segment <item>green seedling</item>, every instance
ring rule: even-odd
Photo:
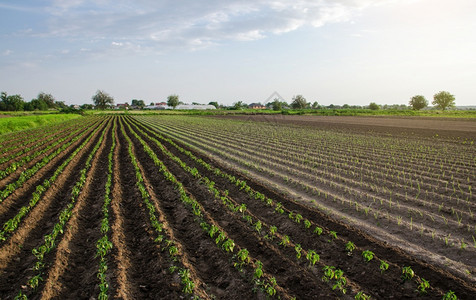
[[[372,298],[368,295],[367,295],[361,291],[359,292],[355,295],[354,299],[359,300],[369,300]]]
[[[380,260],[380,264],[379,268],[381,271],[381,273],[384,273],[387,269],[388,271],[389,265],[389,264],[383,260]]]
[[[346,243],[345,248],[349,256],[352,255],[352,251],[356,249],[356,247],[354,243],[350,241]]]
[[[423,278],[418,278],[419,284],[417,288],[417,291],[421,293],[419,294],[426,294],[428,289],[430,288],[430,285],[428,281]]]
[[[363,256],[365,261],[368,262],[370,262],[374,257],[374,253],[372,251],[368,250],[364,250],[362,253],[362,257]]]
[[[316,226],[314,230],[314,233],[318,234],[316,235],[321,235],[323,231],[323,229],[319,227]]]
[[[442,299],[445,300],[456,300],[458,299],[456,295],[453,291],[449,290],[451,291],[449,291],[444,295]]]
[[[410,266],[407,266],[402,268],[402,280],[404,281],[411,280],[414,276],[415,275],[414,272]]]

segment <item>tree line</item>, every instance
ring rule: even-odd
[[[20,95],[9,95],[5,92],[1,92],[0,111],[30,111],[39,110],[60,109],[64,110],[70,108],[61,101],[56,101],[52,95],[42,92],[38,94],[37,98],[33,99],[29,102],[25,102]],[[301,94],[293,97],[291,104],[276,98],[273,102],[266,103],[266,107],[277,111],[285,109],[320,109],[325,108],[315,101],[311,104]],[[81,109],[104,109],[111,108],[114,104],[114,98],[102,90],[98,90],[92,97],[94,105],[88,104],[81,105]],[[432,104],[438,109],[445,110],[455,106],[455,96],[446,91],[441,91],[433,96]],[[409,106],[415,110],[420,110],[427,107],[429,103],[427,99],[422,95],[414,95],[409,102]],[[178,95],[173,94],[167,97],[167,104],[174,108],[181,103]],[[238,110],[248,108],[248,105],[242,101],[238,101],[228,108]],[[142,108],[146,105],[143,100],[133,99],[131,105],[137,107]],[[341,108],[346,109],[363,108],[359,106],[352,106],[345,104],[342,106],[335,106],[331,104],[328,108]],[[372,101],[366,108],[373,110],[379,110],[381,106]],[[225,108],[217,103],[214,101],[209,103],[217,108]]]
[[[336,108],[349,109],[356,109],[367,108],[373,110],[377,110],[382,107],[373,101],[367,107],[356,106],[352,106],[345,104],[342,106],[330,105],[326,107],[319,105],[316,100],[312,104],[305,99],[301,94],[293,97],[292,101],[289,105],[287,102],[277,99],[272,102],[266,104],[266,107],[277,111],[285,109],[318,109],[327,108],[332,109]],[[455,96],[446,91],[441,91],[433,96],[432,104],[438,109],[445,110],[455,106]],[[411,98],[409,102],[410,109],[419,110],[428,107],[428,102],[424,96],[420,95],[416,95]],[[237,110],[246,108],[249,106],[242,101],[238,101],[233,104],[232,108]],[[398,109],[408,108],[404,105],[396,105],[389,107],[392,108],[398,107]]]
[[[30,111],[41,110],[43,111],[51,109],[64,109],[69,107],[61,101],[56,101],[52,95],[43,92],[39,93],[37,97],[28,102],[24,101],[23,97],[18,94],[13,95],[9,95],[5,92],[1,92],[0,101],[0,111]]]

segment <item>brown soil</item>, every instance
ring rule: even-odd
[[[208,177],[224,190],[228,190],[231,195],[236,198],[238,203],[246,203],[248,208],[256,215],[262,216],[264,221],[278,225],[279,230],[283,229],[290,235],[301,241],[303,248],[319,249],[325,254],[321,256],[321,260],[326,260],[329,265],[339,266],[349,277],[371,294],[377,297],[401,298],[412,297],[416,287],[406,284],[402,284],[399,271],[395,269],[381,277],[378,262],[363,265],[360,251],[350,257],[346,253],[344,244],[328,244],[327,239],[319,241],[312,234],[304,233],[296,223],[290,221],[286,216],[278,215],[261,203],[254,200],[250,200],[248,196],[226,180],[218,176],[197,164],[168,144],[168,149],[189,165],[198,169],[200,173]],[[398,248],[379,241],[360,230],[333,219],[319,211],[301,204],[283,195],[272,190],[248,177],[243,176],[229,169],[217,161],[194,152],[194,154],[202,159],[236,177],[247,181],[252,188],[263,193],[274,200],[280,202],[291,210],[296,211],[329,231],[336,231],[341,237],[350,239],[362,250],[372,250],[379,258],[398,266],[412,266],[416,273],[431,282],[435,282],[440,292],[451,289],[455,291],[457,285],[459,287],[461,296],[470,297],[476,290],[470,283],[466,283],[448,272],[435,267],[423,261],[416,259]],[[217,208],[218,213],[223,214],[224,208]],[[198,190],[197,186],[192,190]]]
[[[243,115],[241,116],[217,116],[220,118],[225,118],[254,121],[283,123],[319,127],[325,129],[338,129],[351,130],[365,134],[371,133],[387,133],[399,131],[422,136],[433,136],[436,130],[441,136],[450,137],[458,136],[476,139],[476,120],[472,119],[431,118],[427,117],[403,117],[397,116],[393,117],[377,116],[371,116],[367,117],[363,116],[308,116],[286,115]]]
[[[52,176],[57,168],[63,163],[78,146],[82,144],[87,137],[92,132],[93,128],[87,128],[85,131],[83,136],[71,145],[64,151],[52,159],[48,164],[38,171],[19,188],[17,189],[1,203],[0,210],[0,223],[3,224],[9,219],[13,217],[21,207],[27,205],[31,199],[31,195],[36,189],[36,185],[41,185],[44,181]],[[14,174],[11,175],[3,180],[14,182],[13,178]],[[39,161],[49,154],[45,153],[33,161]],[[18,171],[21,172],[22,168]]]
[[[10,148],[15,147],[13,151],[0,155],[0,158],[4,158],[8,154],[9,158],[12,154],[16,154],[17,156],[1,164],[0,165],[0,169],[4,169],[8,167],[11,163],[19,160],[23,157],[34,154],[35,152],[46,148],[49,144],[53,143],[59,139],[67,136],[70,132],[70,128],[65,129],[58,132],[47,133],[36,140],[30,143],[27,141],[22,140],[16,145],[9,145]],[[22,153],[23,154],[18,155],[19,152],[25,148],[30,148],[28,147],[33,147],[30,151]],[[54,138],[41,146],[40,143],[50,138]]]
[[[453,290],[460,299],[472,299],[476,292],[474,284],[457,277],[443,268],[425,262],[396,247],[379,240],[361,230],[332,218],[318,210],[300,203],[269,186],[239,173],[217,160],[185,148],[211,165],[248,183],[253,189],[282,204],[286,209],[300,214],[325,231],[319,236],[289,218],[287,214],[280,214],[263,202],[250,197],[246,192],[214,172],[203,167],[168,143],[164,142],[166,148],[188,165],[214,182],[217,189],[223,193],[228,190],[230,200],[237,204],[246,203],[248,213],[264,224],[277,226],[279,234],[290,236],[294,244],[299,243],[304,250],[315,249],[320,255],[320,261],[310,268],[305,256],[298,260],[294,248],[280,246],[278,238],[268,239],[264,230],[258,232],[243,219],[241,213],[232,212],[212,195],[203,183],[165,155],[149,137],[153,135],[149,126],[138,126],[148,134],[138,133],[184,187],[187,194],[198,201],[203,208],[205,219],[225,232],[241,249],[246,248],[252,257],[261,261],[267,276],[275,277],[283,299],[294,295],[299,299],[352,299],[357,291],[362,291],[376,299],[402,299],[406,298],[441,299],[445,292]],[[46,256],[43,280],[38,288],[29,295],[32,299],[47,298],[96,299],[99,293],[97,273],[99,259],[95,257],[96,243],[101,236],[100,230],[104,197],[104,187],[107,176],[107,156],[112,143],[112,122],[116,123],[116,146],[113,158],[113,180],[109,223],[111,227],[109,235],[114,247],[108,257],[107,279],[109,283],[109,297],[128,299],[190,299],[191,295],[184,295],[178,274],[168,271],[172,263],[168,254],[154,241],[157,235],[152,228],[148,212],[136,182],[136,173],[128,152],[128,143],[120,128],[126,124],[140,124],[129,118],[114,116],[109,124],[104,141],[94,159],[85,184],[64,234],[58,236],[57,247]],[[177,263],[188,268],[196,285],[195,293],[205,299],[266,299],[266,294],[252,283],[253,270],[248,268],[241,272],[233,266],[233,255],[218,247],[203,229],[188,206],[181,201],[179,193],[160,172],[137,138],[125,127],[126,134],[132,141],[132,150],[159,220],[163,222],[178,246],[180,255]],[[12,299],[23,289],[34,272],[32,267],[36,260],[31,251],[44,242],[43,235],[50,233],[61,211],[69,201],[71,192],[88,155],[99,139],[100,131],[68,166],[12,235],[0,245],[0,299]],[[332,289],[332,285],[322,281],[322,267],[330,265],[343,270],[348,282],[346,296]],[[61,155],[29,182],[30,188],[15,192],[15,203],[26,203],[28,196],[66,156]],[[420,295],[415,291],[418,285],[415,280],[404,283],[401,278],[401,266],[411,266],[416,274],[430,281],[431,287],[427,295]],[[0,220],[6,220],[12,217],[19,206],[0,202]],[[377,124],[373,126],[352,124],[352,129],[378,130],[383,134],[388,128]],[[363,263],[362,250],[372,250],[378,258],[368,263]],[[345,242],[352,240],[358,248],[350,256],[345,249]],[[387,261],[391,267],[382,275],[379,269],[380,259]],[[332,240],[329,235],[331,231],[337,232],[339,238]],[[326,126],[304,119],[296,122],[310,122],[315,126]],[[464,128],[458,132],[471,134]],[[431,133],[419,128],[424,134]]]
[[[100,238],[100,231],[98,230],[102,217],[102,205],[107,174],[107,155],[112,143],[111,135],[110,135],[112,124],[110,123],[107,129],[106,135],[97,151],[94,158],[91,163],[91,167],[87,174],[86,181],[84,185],[84,192],[80,194],[74,209],[72,217],[66,229],[64,237],[57,247],[56,255],[52,260],[50,269],[42,295],[42,299],[47,299],[58,298],[64,299],[68,298],[83,299],[99,292],[97,286],[88,284],[95,281],[100,282],[97,278],[97,265],[90,262],[98,262],[98,258],[92,260],[96,253],[96,246],[95,242]],[[84,288],[78,289],[78,285]]]
[[[211,293],[221,299],[226,298],[230,298],[235,299],[240,297],[249,298],[253,296],[250,293],[252,285],[242,278],[238,271],[230,267],[229,257],[221,251],[217,251],[217,247],[212,241],[194,220],[193,214],[182,204],[177,193],[164,178],[158,174],[156,166],[143,150],[139,142],[135,142],[138,160],[143,162],[144,174],[151,174],[147,176],[150,181],[152,190],[159,198],[159,204],[163,211],[168,222],[173,229],[176,238],[187,255],[190,263],[196,271],[200,280]],[[196,196],[196,190],[192,193]]]
[[[21,226],[3,244],[0,249],[0,268],[2,280],[0,280],[0,295],[7,299],[13,298],[33,275],[32,267],[37,258],[31,254],[33,249],[41,245],[44,241],[43,236],[51,232],[54,225],[57,221],[60,213],[69,202],[71,190],[79,177],[79,171],[84,164],[90,151],[99,138],[99,134],[96,134],[76,157],[71,161],[57,180],[46,192],[31,212],[24,219]]]
[[[292,166],[294,173],[289,173],[285,162],[272,165],[267,165],[276,158],[269,154],[268,159],[259,162],[260,168],[259,172],[252,168],[245,168],[254,179],[261,182],[265,182],[269,186],[278,186],[278,189],[287,194],[292,194],[294,198],[299,198],[303,202],[308,202],[313,205],[311,201],[318,201],[328,209],[330,209],[339,216],[351,217],[354,225],[358,225],[364,229],[379,235],[382,240],[390,241],[403,247],[422,259],[430,258],[443,266],[448,265],[449,261],[441,259],[440,254],[455,261],[450,267],[461,274],[464,269],[460,263],[464,263],[466,268],[470,269],[476,265],[476,260],[471,248],[463,252],[457,247],[447,247],[443,248],[436,245],[432,248],[433,240],[429,231],[417,234],[413,230],[403,230],[401,226],[388,222],[382,217],[377,222],[377,226],[371,225],[373,220],[372,215],[363,217],[363,210],[357,211],[352,207],[352,195],[343,194],[345,188],[353,185],[348,182],[334,183],[337,185],[344,184],[336,190],[337,194],[327,190],[329,197],[319,196],[304,192],[292,184],[275,176],[279,170],[283,175],[292,177],[294,182],[312,187],[318,187],[321,191],[327,187],[320,187],[319,182],[315,182],[306,177],[295,175],[300,166]],[[232,145],[232,138],[219,137],[215,139],[209,136],[212,147],[221,148],[218,150],[225,151],[235,149],[243,153],[251,155],[250,161],[257,158],[252,152],[246,149],[239,149]],[[457,241],[462,237],[471,241],[471,236],[464,227],[452,232],[451,238]],[[431,229],[437,232],[441,229],[445,230],[446,226],[441,219],[431,221]],[[407,214],[407,209],[416,207],[403,204],[401,209],[396,207],[392,209],[392,214],[403,215]],[[240,158],[235,154],[230,154],[227,158],[219,153],[215,153],[215,159],[221,158],[226,161],[226,164],[230,164],[230,157]],[[397,195],[405,195],[406,191],[398,190],[393,195],[398,201]],[[371,206],[374,202],[364,203],[361,198],[362,207]],[[427,245],[428,251],[416,246],[423,243]],[[243,168],[242,165],[231,163],[233,167]],[[385,230],[380,230],[378,223],[383,224]],[[359,184],[355,182],[355,189],[360,191]],[[343,200],[330,201],[335,197],[339,197]],[[416,208],[424,210],[420,203]],[[415,224],[420,224],[418,220],[414,216]],[[451,218],[450,209],[446,218]],[[412,243],[403,244],[402,241],[408,241]],[[386,195],[382,195],[382,199],[386,200]],[[399,202],[405,202],[402,196]],[[430,220],[421,220],[425,224]],[[338,214],[339,210],[345,214]],[[201,147],[200,143],[194,145]],[[438,214],[434,218],[440,218]],[[345,201],[346,205],[340,202]],[[322,177],[326,177],[325,173]]]
[[[135,184],[135,174],[133,166],[130,160],[127,148],[127,142],[124,136],[118,130],[118,150],[115,157],[115,162],[119,170],[119,174],[115,179],[112,203],[115,220],[112,224],[114,246],[112,254],[111,268],[117,270],[111,279],[111,295],[123,298],[138,299],[150,299],[154,298],[175,299],[179,298],[181,288],[178,279],[168,271],[170,265],[164,257],[165,254],[161,252],[154,242],[154,236],[149,224],[149,219],[141,198],[140,193]]]

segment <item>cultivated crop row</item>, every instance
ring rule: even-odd
[[[428,255],[435,249],[452,261],[455,271],[461,271],[471,277],[474,270],[474,256],[476,249],[476,226],[474,219],[475,201],[470,189],[474,180],[474,169],[466,168],[466,183],[455,183],[451,185],[467,188],[467,193],[460,189],[445,196],[445,186],[440,186],[437,191],[423,190],[419,180],[404,180],[395,176],[385,176],[385,170],[375,164],[366,164],[348,152],[349,144],[348,139],[341,147],[333,141],[342,138],[343,133],[312,132],[320,137],[314,146],[300,152],[286,150],[288,141],[292,150],[296,143],[289,142],[289,135],[280,140],[281,127],[277,128],[256,123],[254,134],[246,134],[248,124],[240,123],[241,129],[233,122],[213,119],[194,124],[195,118],[174,118],[173,122],[166,118],[150,120],[144,117],[139,120],[147,122],[159,131],[209,156],[220,158],[225,162],[265,181],[284,192],[304,199],[326,211],[354,222],[364,221],[373,225],[369,228],[385,238],[390,232],[382,229],[382,224],[389,224],[395,242],[406,242],[411,245],[419,244],[422,238],[427,243],[432,245]],[[358,148],[367,143],[359,135],[346,133]],[[292,136],[302,138],[299,134],[312,135],[297,128]],[[399,162],[392,165],[387,161],[384,165],[389,169],[399,169]],[[382,152],[381,148],[376,150],[369,146],[367,152]],[[404,178],[415,176],[412,171],[408,170]],[[461,165],[470,164],[464,158],[469,156],[465,153]],[[459,192],[464,201],[455,199],[455,195]],[[331,151],[334,153],[335,159],[325,155]],[[372,147],[379,144],[388,145],[377,140]],[[339,150],[347,153],[344,155],[338,155]],[[472,145],[463,145],[473,151]],[[329,139],[331,146],[324,147]],[[263,142],[257,142],[260,134]],[[347,163],[335,163],[340,159]],[[303,152],[307,153],[305,158],[301,158]],[[402,140],[397,140],[398,144],[403,144]],[[461,161],[457,160],[453,165],[457,165]],[[414,248],[421,252],[422,247]],[[447,147],[455,147],[453,143]]]
[[[431,146],[431,139],[426,139],[412,159],[426,160],[431,168],[418,167],[418,173],[411,173],[409,158],[390,165],[381,147],[393,148],[374,137],[375,161],[365,158],[370,143],[351,134],[340,132],[310,132],[299,127],[274,131],[259,122],[250,126],[226,120],[177,116],[137,117],[115,115],[83,118],[57,126],[19,133],[23,140],[10,135],[0,138],[0,159],[6,175],[0,181],[0,224],[0,293],[2,299],[112,298],[133,299],[322,299],[326,298],[369,299],[387,298],[466,299],[476,292],[470,281],[434,264],[430,264],[328,215],[340,206],[350,218],[366,220],[367,213],[372,221],[376,212],[389,216],[388,225],[408,209],[419,210],[432,217],[436,212],[428,199],[441,192],[448,175],[437,178],[432,175],[431,157],[440,155]],[[448,225],[438,220],[422,224],[437,233],[452,230],[457,240],[465,233],[443,208]],[[472,180],[468,155],[460,154],[454,166],[443,165],[445,173],[458,168]],[[450,203],[457,194],[470,209],[473,197],[464,191],[440,198]],[[467,210],[454,205],[455,214],[462,215],[465,224],[471,221]],[[414,199],[418,185],[429,194],[419,202]],[[459,175],[454,177],[455,186],[465,188]],[[393,182],[399,191],[392,192],[392,204],[390,208],[389,195]],[[394,151],[409,146],[399,139]],[[407,219],[394,228],[408,228]],[[445,141],[449,148],[459,146],[453,141]],[[352,148],[357,154],[351,158],[347,148]],[[335,161],[330,157],[330,148],[335,149]],[[293,150],[306,152],[292,157]],[[461,249],[461,254],[471,253],[469,249]],[[298,142],[305,137],[305,147]],[[373,203],[365,213],[366,203]],[[411,197],[404,199],[405,190]]]

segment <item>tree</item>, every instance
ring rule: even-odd
[[[240,110],[248,107],[249,106],[242,101],[238,101],[233,104],[233,108],[232,109],[236,110]]]
[[[37,97],[37,100],[45,102],[49,109],[50,108],[54,108],[56,107],[55,102],[56,101],[54,97],[50,94],[47,94],[43,92],[40,92]]]
[[[60,109],[66,109],[69,107],[63,102],[65,101],[55,101],[55,106]]]
[[[305,109],[308,105],[306,100],[302,95],[298,95],[294,97],[293,98],[293,102],[291,103],[291,107],[295,109]]]
[[[278,111],[282,110],[282,103],[279,101],[280,100],[276,98],[272,103],[272,108],[274,111]]]
[[[99,90],[98,90],[94,96],[93,95],[92,99],[97,109],[104,109],[108,108],[114,104],[114,99],[110,95],[103,91]]]
[[[0,110],[3,111],[22,111],[25,103],[20,95],[17,94],[8,96],[6,92],[2,92],[0,98],[1,99],[0,104]]]
[[[434,95],[432,103],[434,105],[438,108],[443,110],[443,112],[446,108],[450,108],[455,106],[455,96],[446,91],[440,91],[440,92]]]
[[[140,100],[134,99],[131,102],[131,106],[136,106],[142,109],[144,106],[145,108],[145,104],[144,100]]]
[[[374,102],[371,102],[368,107],[369,109],[374,110],[379,110],[380,108],[380,106]]]
[[[169,95],[167,98],[167,105],[174,108],[172,109],[175,109],[179,104],[179,96],[174,94],[173,95]]]
[[[219,106],[218,102],[214,101],[210,102],[209,101],[208,105],[212,105],[215,106],[216,109],[220,108],[219,107]]]
[[[48,107],[48,103],[43,100],[39,99],[32,99],[31,101],[24,104],[24,110],[28,111],[41,110],[41,111],[48,110],[49,106]]]
[[[413,109],[414,110],[419,110],[424,108],[428,106],[428,102],[424,96],[420,95],[415,95],[417,96],[413,96],[409,102],[409,104]]]
[[[93,105],[91,104],[84,104],[80,106],[81,109],[86,110],[91,110],[93,109]]]
[[[317,101],[314,101],[311,107],[314,109],[319,109],[320,107],[320,106]]]

